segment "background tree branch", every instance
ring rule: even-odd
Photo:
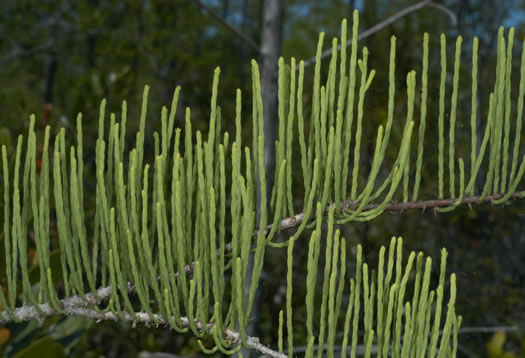
[[[435,4],[432,0],[425,0],[408,7],[400,11],[388,18],[368,29],[358,35],[358,40],[362,40],[369,37],[382,30],[393,23],[406,16],[427,7],[433,7],[446,13],[449,17],[455,26],[457,23],[457,19],[455,15],[451,10],[444,6],[439,4]],[[304,61],[304,66],[305,68],[315,63],[316,59],[316,56],[314,56]],[[321,59],[331,56],[332,50],[333,49],[329,48],[321,53]],[[345,43],[346,48],[352,44],[352,39],[351,38]],[[338,44],[338,50],[340,52],[342,44]],[[296,70],[299,70],[300,63],[296,65]]]
[[[251,38],[247,35],[228,23],[213,11],[209,6],[205,5],[202,1],[198,0],[193,0],[194,3],[204,10],[213,18],[250,46],[254,50],[261,55],[261,49],[257,43]]]

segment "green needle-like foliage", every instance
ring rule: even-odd
[[[243,147],[242,95],[239,89],[236,94],[235,136],[221,131],[221,111],[217,101],[220,73],[218,68],[213,78],[209,133],[193,132],[190,108],[185,110],[185,129],[173,128],[181,88],[175,90],[170,110],[162,107],[160,133],[154,132],[154,162],[145,164],[144,141],[149,87],[145,87],[135,147],[126,152],[127,103],[123,102],[120,122],[113,113],[106,125],[105,99],[101,104],[95,155],[96,178],[94,227],[86,228],[82,116],[77,117],[76,144],[67,149],[64,129],[51,139],[49,126],[45,130],[41,171],[37,171],[35,116],[31,116],[27,138],[19,137],[13,168],[8,168],[6,148],[2,147],[4,190],[4,233],[7,293],[0,290],[3,321],[19,321],[63,313],[80,315],[74,308],[88,308],[97,314],[112,314],[122,320],[164,322],[178,332],[190,331],[199,339],[208,334],[214,342],[211,348],[198,341],[204,352],[236,353],[242,345],[253,348],[245,331],[260,280],[267,246],[287,247],[286,305],[279,315],[279,351],[294,355],[294,344],[306,345],[306,357],[328,353],[386,357],[455,356],[461,317],[455,313],[456,281],[453,273],[446,283],[446,253],[443,249],[438,287],[431,286],[432,259],[413,252],[405,260],[401,238],[392,238],[389,247],[380,249],[378,267],[372,271],[363,260],[361,247],[357,246],[356,273],[347,273],[347,242],[336,225],[375,219],[398,200],[408,209],[420,198],[425,158],[435,153],[424,146],[427,119],[429,36],[424,34],[421,76],[413,70],[406,75],[406,114],[400,140],[393,137],[395,94],[396,37],[391,37],[387,121],[378,128],[368,173],[362,166],[363,123],[367,120],[365,102],[376,71],[369,68],[367,47],[358,58],[358,15],[354,12],[349,63],[344,45],[339,53],[336,46],[347,41],[347,22],[343,20],[341,41],[333,39],[327,79],[320,74],[324,34],[320,35],[309,110],[304,109],[304,64],[279,60],[279,96],[275,173],[271,197],[262,196],[257,205],[257,192],[266,193],[267,177],[264,144],[264,117],[258,64],[252,61],[252,134],[250,147]],[[489,200],[499,203],[524,195],[515,193],[525,171],[525,160],[519,157],[525,83],[525,46],[522,61],[518,100],[511,98],[513,28],[505,41],[503,28],[498,33],[498,57],[494,89],[490,97],[483,138],[477,138],[477,38],[473,42],[470,177],[463,159],[456,156],[456,128],[462,39],[456,39],[449,123],[445,117],[447,66],[445,35],[441,35],[441,74],[439,92],[437,171],[436,185],[442,211],[450,211],[462,203]],[[297,342],[294,335],[293,287],[301,276],[293,274],[294,250],[308,246],[305,305],[307,342]],[[27,255],[29,225],[33,225],[40,285],[31,287]],[[60,271],[50,269],[51,249],[60,251]],[[277,231],[297,227],[289,240],[276,241]],[[56,218],[58,243],[50,242],[50,218]],[[513,102],[517,102],[514,145],[510,141]],[[448,189],[445,179],[445,151],[448,147]],[[240,339],[235,341],[225,333],[238,330]],[[419,114],[415,105],[418,87],[421,91]],[[478,176],[482,164],[488,165],[483,179]],[[62,277],[63,288],[56,289],[56,277]],[[476,193],[476,183],[482,183],[482,193]],[[304,193],[301,203],[293,193]],[[450,129],[446,147],[445,128]],[[325,267],[318,267],[323,254]],[[253,268],[247,264],[253,254]]]

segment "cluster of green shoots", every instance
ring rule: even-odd
[[[192,331],[197,338],[212,337],[213,347],[207,347],[199,340],[204,352],[220,351],[231,354],[248,344],[246,329],[260,280],[267,246],[288,248],[286,304],[279,316],[279,349],[282,353],[285,324],[288,356],[294,352],[292,296],[294,247],[308,245],[308,269],[306,275],[306,356],[310,357],[327,343],[328,357],[337,349],[354,357],[361,343],[367,357],[373,353],[383,357],[455,356],[460,319],[455,312],[455,275],[450,275],[450,293],[447,312],[441,318],[444,299],[446,250],[443,254],[438,288],[430,289],[431,259],[412,252],[404,264],[402,258],[402,239],[392,239],[386,258],[384,246],[380,251],[378,269],[370,272],[358,245],[355,278],[347,277],[346,241],[334,226],[354,221],[368,221],[380,216],[394,199],[417,201],[421,181],[428,89],[428,35],[424,34],[422,63],[419,132],[415,135],[416,72],[407,73],[406,117],[398,144],[391,140],[395,98],[395,36],[391,39],[388,107],[385,127],[379,125],[367,180],[361,183],[360,160],[365,98],[376,72],[368,70],[368,51],[365,46],[358,60],[358,16],[354,14],[349,62],[346,54],[347,30],[343,20],[341,41],[334,38],[326,82],[321,86],[321,58],[323,34],[319,38],[308,124],[303,115],[304,63],[279,61],[278,139],[276,143],[276,168],[271,197],[262,196],[257,206],[257,191],[266,192],[263,109],[258,65],[252,61],[252,105],[251,144],[243,143],[242,95],[237,91],[234,139],[221,130],[221,111],[217,101],[220,70],[216,70],[213,83],[208,134],[192,131],[191,110],[186,108],[184,131],[174,126],[180,89],[176,88],[170,110],[162,108],[160,133],[154,132],[155,161],[144,164],[144,143],[148,88],[144,92],[139,128],[133,150],[125,150],[127,107],[123,102],[120,123],[112,113],[106,134],[105,100],[101,104],[96,151],[96,204],[93,228],[86,228],[86,210],[84,206],[82,120],[78,115],[76,144],[67,149],[64,128],[55,135],[52,150],[49,126],[45,130],[41,168],[38,172],[34,116],[30,121],[25,158],[22,164],[23,136],[19,137],[13,170],[8,170],[6,148],[2,147],[4,195],[4,233],[7,293],[0,292],[4,321],[18,321],[35,317],[22,315],[24,307],[32,306],[38,317],[75,311],[64,303],[71,297],[78,296],[82,305],[100,314],[110,313],[123,320],[141,321],[144,313],[152,323],[165,323],[178,332]],[[514,29],[510,30],[506,47],[502,29],[499,34],[496,81],[490,100],[485,130],[479,151],[477,141],[477,38],[473,42],[470,180],[466,177],[463,159],[455,157],[455,126],[462,38],[457,38],[450,112],[448,162],[449,194],[453,204],[440,210],[451,210],[473,193],[481,164],[489,160],[480,201],[493,194],[499,194],[497,202],[505,202],[514,194],[525,170],[524,160],[518,165],[525,72],[522,60],[514,149],[510,156],[511,64]],[[442,35],[439,104],[438,196],[444,199],[444,136],[446,64],[445,39]],[[30,281],[27,256],[29,231],[33,230],[40,278],[34,287]],[[275,240],[279,229],[297,227],[286,241]],[[325,244],[324,272],[317,274],[322,240]],[[386,151],[398,151],[394,163],[384,163]],[[58,238],[50,239],[50,221],[56,222]],[[238,330],[241,339],[234,341],[224,333]],[[57,251],[60,263],[55,270],[49,265]],[[407,286],[413,277],[412,298],[406,299]],[[291,190],[302,183],[301,199]],[[307,229],[313,229],[308,243],[302,234]],[[456,172],[459,167],[459,193],[456,197]],[[345,327],[343,337],[336,334],[337,325]],[[417,153],[411,154],[411,143],[417,143]],[[253,254],[253,268],[248,267],[249,256]],[[328,228],[323,235],[322,223],[328,221]],[[110,287],[103,296],[99,287]],[[409,194],[409,181],[415,181]],[[415,170],[409,166],[415,158]]]

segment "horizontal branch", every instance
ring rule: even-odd
[[[402,211],[414,209],[435,209],[441,207],[454,206],[458,199],[435,199],[437,200],[414,201],[403,203],[392,203],[386,206],[384,210],[389,212],[398,211]],[[481,196],[474,196],[466,197],[461,201],[460,205],[467,205],[469,206],[482,204],[503,198],[503,194],[487,195],[483,200],[480,200]],[[292,217],[286,218],[281,221],[279,230],[281,231],[301,224],[304,219],[304,213],[300,213]],[[350,210],[355,209],[359,206],[359,201],[346,200],[341,202],[340,206],[342,210]],[[521,198],[521,197],[525,196],[525,191],[514,192],[509,198],[509,201]],[[381,205],[379,204],[367,204],[362,210],[363,212],[375,209]],[[264,232],[266,234],[270,232],[272,226],[271,224],[267,226]],[[232,251],[232,245],[229,243],[225,246],[228,251]],[[191,271],[188,267],[184,267],[186,272]],[[327,207],[324,212],[328,212],[329,207]],[[257,230],[254,234],[255,237],[258,232]],[[333,206],[336,204],[329,204]]]
[[[402,203],[393,203],[386,206],[385,211],[402,211],[412,209],[424,209],[430,208],[434,209],[436,208],[456,205],[457,199],[435,199],[437,200],[417,201]],[[481,196],[472,196],[464,198],[459,205],[466,205],[470,206],[474,204],[478,205],[488,203],[502,198],[504,194],[487,195],[483,200],[480,200]],[[349,200],[342,202],[342,209],[352,209],[356,208],[358,203],[354,201]],[[514,200],[525,196],[525,191],[520,191],[512,194],[508,200]],[[364,207],[363,211],[371,210],[379,207],[379,204],[371,204]]]
[[[132,322],[134,327],[138,322],[149,326],[156,323],[147,312],[135,312],[136,319],[129,313],[125,311],[122,312],[122,318],[111,312],[102,313],[86,307],[80,307],[77,305],[93,303],[97,301],[91,293],[90,300],[93,302],[85,302],[79,296],[75,296],[63,299],[60,302],[66,315],[94,320],[98,322],[103,320],[120,321],[125,321]],[[44,313],[44,317],[32,306],[27,304],[15,309],[13,313],[16,318],[25,321],[35,320],[42,321],[43,318],[64,314],[52,308],[47,302],[39,305],[40,310]],[[251,349],[255,350],[264,355],[274,358],[286,358],[287,356],[271,349],[260,343],[259,338],[247,336],[246,343]],[[224,331],[224,337],[232,341],[233,344],[237,345],[242,343],[241,334],[226,327]],[[153,314],[153,317],[161,324],[168,325],[168,321],[160,314]],[[4,324],[12,321],[7,312],[3,311],[1,313]],[[180,317],[183,327],[190,327],[189,319],[186,317]],[[107,293],[108,287],[97,289],[97,293]],[[203,327],[200,321],[195,320],[195,324],[200,331]],[[214,327],[213,322],[206,325],[210,329]]]

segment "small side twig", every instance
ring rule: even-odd
[[[50,50],[55,44],[53,40],[49,40],[32,48],[26,49],[19,46],[14,47],[11,51],[4,56],[0,58],[0,67],[6,66],[12,62],[38,54]]]
[[[210,8],[199,0],[193,0],[197,5],[203,9],[213,18],[220,23],[225,27],[244,41],[253,49],[259,54],[262,52],[258,44],[251,38],[242,32],[225,21]]]

